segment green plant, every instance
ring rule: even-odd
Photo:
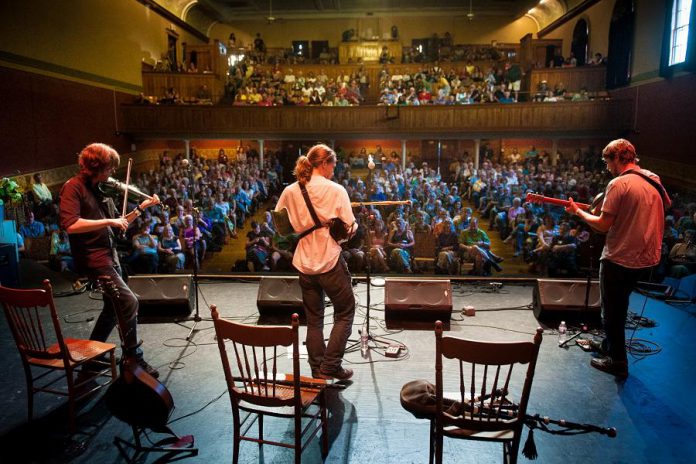
[[[18,184],[13,180],[6,177],[0,181],[0,205],[7,203],[15,202],[21,200],[22,196],[22,191]]]

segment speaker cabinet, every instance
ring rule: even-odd
[[[538,320],[547,317],[565,317],[565,315],[574,315],[579,317],[585,309],[585,302],[587,291],[587,280],[571,280],[537,279],[533,297],[533,313]],[[598,318],[600,311],[600,301],[599,284],[597,280],[591,280],[590,285],[588,303],[588,318]]]
[[[445,330],[449,330],[452,307],[452,293],[450,280],[399,280],[385,279],[385,321],[388,329],[409,329],[430,330],[434,328],[435,321],[439,320],[443,322]]]
[[[194,299],[195,297],[191,275],[144,275],[129,277],[128,285],[139,300],[139,317],[185,316],[190,314],[195,304]]]
[[[259,324],[275,324],[286,325],[290,324],[292,314],[297,313],[300,317],[301,323],[305,323],[302,295],[298,277],[261,277],[257,297],[257,307],[260,315]]]

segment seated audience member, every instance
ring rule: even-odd
[[[164,226],[160,240],[159,239],[158,249],[160,260],[163,264],[165,272],[169,273],[173,273],[184,268],[185,262],[185,258],[179,238],[174,234],[171,225],[168,224]]]
[[[358,272],[362,272],[365,267],[365,252],[363,251],[363,247],[366,229],[362,221],[358,221],[358,227],[355,234],[349,240],[342,244],[342,255],[351,273]]]
[[[68,270],[72,271],[74,270],[73,261],[68,235],[65,230],[60,230],[58,231],[54,231],[51,237],[50,262],[51,267],[55,270],[61,272]]]
[[[286,236],[281,235],[276,231],[272,233],[271,244],[271,251],[270,266],[272,271],[289,271],[293,270],[292,262],[296,245],[297,245],[297,235],[293,234]]]
[[[20,232],[24,238],[35,238],[44,237],[46,234],[46,230],[44,225],[42,222],[35,220],[35,216],[33,211],[29,211],[26,217],[26,222],[20,228]]]
[[[388,272],[389,270],[385,248],[388,232],[385,224],[383,220],[376,218],[367,220],[369,225],[368,229],[370,236],[370,252],[371,268],[377,272]]]
[[[668,261],[670,265],[669,272],[670,277],[678,278],[692,274],[696,271],[696,244],[695,240],[696,235],[696,231],[690,229],[685,231],[683,241],[675,244],[670,251]]]
[[[36,173],[33,177],[34,181],[32,185],[32,190],[34,197],[34,202],[37,207],[42,218],[48,213],[47,208],[53,200],[52,194],[48,186],[43,182],[41,173]]]
[[[445,225],[444,230],[437,236],[436,253],[436,273],[451,274],[456,274],[459,248],[458,239],[452,220],[447,217],[442,223]]]
[[[413,231],[416,233],[432,233],[433,229],[431,225],[426,222],[427,213],[423,212],[424,211],[420,211],[416,213],[416,220],[413,225]]]
[[[518,215],[524,215],[526,211],[521,205],[521,198],[515,197],[512,202],[512,205],[505,211],[499,212],[497,216],[497,226],[499,229],[501,238],[507,239],[509,235],[514,229],[516,225]]]
[[[271,241],[269,235],[261,231],[260,225],[255,221],[251,221],[251,230],[247,233],[246,252],[246,259],[250,269],[256,272],[270,270],[269,263],[271,252]]]
[[[157,245],[157,239],[150,234],[150,225],[144,221],[140,226],[137,233],[133,236],[132,241],[133,250],[132,251],[130,262],[134,270],[139,273],[155,274],[157,271],[159,261]]]
[[[200,266],[202,247],[202,237],[201,232],[198,226],[194,224],[193,215],[186,215],[184,218],[184,223],[179,232],[179,240],[183,248],[184,253],[186,257],[187,265],[192,266],[197,272],[200,268]]]
[[[564,276],[573,277],[577,275],[577,265],[576,256],[577,240],[567,222],[561,222],[558,235],[554,237],[551,243],[548,259],[548,273],[549,277],[555,277]]]
[[[579,92],[573,94],[571,101],[575,102],[576,101],[588,101],[589,99],[589,95],[587,89],[583,87],[579,91]]]
[[[202,84],[199,88],[196,94],[197,101],[199,104],[203,104],[207,103],[208,104],[212,103],[212,99],[210,91],[208,88],[207,84]]]
[[[461,233],[461,232],[469,227],[469,223],[472,217],[473,212],[470,207],[463,207],[458,215],[454,217],[453,222],[457,235]]]
[[[389,247],[391,248],[390,257],[391,268],[398,272],[412,273],[411,262],[411,258],[415,241],[412,232],[407,227],[407,223],[404,219],[400,218],[396,220],[396,229],[392,234],[389,240]]]
[[[537,230],[537,237],[536,246],[533,250],[533,255],[536,255],[537,259],[546,263],[546,255],[550,249],[554,237],[558,235],[558,229],[556,225],[554,217],[550,214],[547,214],[543,219],[542,223]]]
[[[478,228],[478,218],[472,217],[468,228],[460,233],[459,241],[460,243],[460,249],[464,252],[463,257],[469,259],[474,262],[474,267],[470,273],[477,275],[491,275],[490,271],[491,267],[499,272],[503,270],[498,263],[503,261],[503,258],[497,256],[490,251],[490,240],[486,232]]]
[[[601,65],[605,64],[605,60],[601,53],[597,52],[598,53],[595,53],[593,58],[590,62],[589,64],[592,65]]]

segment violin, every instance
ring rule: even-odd
[[[111,177],[110,177],[104,182],[99,182],[98,187],[99,191],[105,196],[113,198],[124,195],[124,192],[128,191],[128,200],[134,202],[139,202],[143,200],[149,200],[153,197],[149,195],[130,184],[126,190],[126,184],[125,184]],[[160,203],[161,206],[164,210],[168,209],[167,205]]]

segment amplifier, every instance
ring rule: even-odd
[[[587,294],[587,280],[577,279],[573,280],[538,279],[533,294],[533,311],[537,319],[554,316],[562,317],[575,315],[579,317],[585,308],[585,301]],[[594,280],[590,282],[587,318],[597,318],[600,310],[599,282]]]
[[[191,275],[138,275],[129,278],[128,285],[139,300],[139,316],[186,316],[190,314],[195,304],[194,300],[195,296]]]
[[[407,280],[385,279],[385,321],[388,329],[414,329],[427,330],[434,329],[434,323],[438,320],[442,321],[445,330],[449,330],[452,307],[452,295],[451,284],[449,280]]]
[[[260,316],[259,323],[289,325],[291,321],[291,315],[296,312],[300,317],[301,323],[305,323],[301,289],[299,283],[299,277],[261,277],[257,297],[257,306]]]

